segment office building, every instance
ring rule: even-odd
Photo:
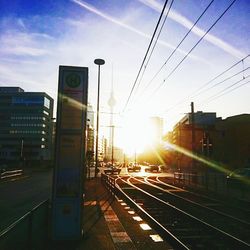
[[[23,164],[28,165],[35,161],[44,162],[51,161],[53,153],[52,150],[52,144],[53,100],[50,96],[43,92],[26,92],[22,89],[18,87],[0,87],[0,161],[9,164],[23,163]]]

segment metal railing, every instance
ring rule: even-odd
[[[0,179],[1,181],[6,180],[12,178],[14,178],[19,177],[23,175],[23,170],[21,169],[17,169],[19,170],[9,170],[2,172],[1,171]]]
[[[249,188],[246,188],[246,186],[242,186],[240,189],[236,189],[231,187],[228,185],[226,175],[221,173],[194,173],[176,172],[174,173],[173,182],[174,184],[178,184],[180,185],[203,189],[207,191],[209,191],[222,195],[226,195],[229,197],[236,197],[245,199],[250,200],[250,192]]]
[[[48,222],[49,204],[49,200],[45,200],[8,227],[0,233],[0,250],[14,250],[16,249],[21,250],[34,249],[39,250],[46,249],[46,244],[48,244]]]

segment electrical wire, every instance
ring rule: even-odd
[[[198,92],[202,89],[207,86],[220,77],[231,70],[232,69],[246,59],[250,56],[250,54],[249,54],[243,58],[235,63],[225,70],[219,74],[212,78],[212,79],[205,83],[200,87],[194,91],[186,97],[182,99],[176,103],[171,107],[164,112],[169,112],[171,110],[175,108],[181,104],[187,101],[188,99],[193,98],[196,96],[197,92]]]
[[[210,31],[218,22],[226,13],[232,6],[236,1],[237,0],[233,0],[231,3],[225,10],[216,20],[198,41],[189,51],[177,65],[168,75],[163,81],[155,90],[151,96],[151,97],[157,93],[158,91],[173,74],[179,67],[189,55],[198,45],[203,39]]]
[[[139,70],[133,85],[132,87],[129,95],[124,108],[123,111],[124,112],[127,107],[128,104],[133,92],[138,79],[142,69],[145,62],[151,46],[154,39],[155,35],[157,31],[161,20],[167,4],[168,2],[168,0],[165,0],[164,6],[163,7],[159,18],[154,31],[152,36],[148,47],[142,62]]]
[[[246,81],[248,82],[245,82],[240,85],[235,87],[236,88],[230,89],[231,90],[225,92],[220,95],[215,96],[215,97],[207,102],[205,103],[207,104],[227,94],[247,84],[250,83],[250,81]],[[235,85],[249,77],[248,75],[247,77],[246,77],[235,83],[232,85]]]
[[[174,54],[190,33],[199,21],[207,11],[214,1],[215,0],[212,0],[201,14],[189,30],[184,36],[182,39],[166,60],[162,66],[160,68],[154,75],[152,78],[147,84],[143,92],[144,93],[146,89],[147,89],[157,76],[162,70],[169,61]]]
[[[145,71],[150,60],[154,50],[158,41],[160,35],[167,19],[168,15],[173,4],[174,0],[172,0],[169,7],[164,19],[164,21],[162,23],[161,27],[159,31],[156,39],[155,40],[154,45],[151,51],[147,61],[144,67],[144,69],[141,76],[140,80],[136,88],[135,92],[135,94],[138,89],[140,85],[144,75]]]
[[[216,83],[208,88],[202,91],[201,91],[195,95],[192,96],[193,98],[213,88],[229,80],[238,75],[242,73],[244,74],[245,71],[247,71],[250,67],[247,68],[242,70],[229,77],[228,77],[225,79],[217,83]],[[244,77],[244,76],[243,74],[243,79]]]
[[[240,83],[246,79],[250,77],[250,75],[246,76],[245,78],[245,76],[241,79],[234,83],[229,86],[228,86],[220,91],[214,95],[210,97],[209,97],[200,103],[200,104],[202,103],[209,102],[215,98],[216,100],[217,98],[217,96],[221,96],[221,94],[225,92],[227,90]]]

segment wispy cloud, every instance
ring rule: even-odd
[[[77,0],[70,0],[73,2],[95,14],[115,24],[120,26],[137,34],[146,38],[150,39],[151,37],[151,35],[145,33],[123,22],[101,11],[97,9],[93,6],[83,1]],[[158,40],[158,43],[171,49],[175,49],[175,46],[171,45],[171,44],[161,40]],[[203,59],[193,55],[190,55],[189,57],[200,61],[205,62]],[[185,51],[180,49],[176,50],[182,54],[186,55],[188,53]],[[80,23],[76,23],[77,25]]]
[[[49,38],[49,36],[47,35],[36,33],[30,33],[11,31],[6,32],[8,33],[3,34],[0,40],[0,54],[2,55],[6,55],[27,56],[42,56],[50,54],[49,50],[47,50],[43,48],[41,48],[41,43],[46,41],[45,40]]]
[[[213,35],[209,34],[208,34],[203,38],[207,41],[221,49],[234,56],[238,58],[242,58],[246,55],[239,50],[235,48],[231,45],[219,38]],[[170,18],[183,26],[188,29],[189,29],[193,26],[193,22],[192,22],[188,19],[180,14],[173,10],[171,10],[168,16]],[[154,0],[137,0],[149,7],[159,12],[161,12],[162,8],[162,3],[160,3]],[[205,31],[200,28],[196,26],[192,30],[193,33],[198,36],[201,37],[205,34]]]
[[[25,46],[17,46],[13,47],[10,46],[6,47],[2,51],[0,48],[0,53],[4,55],[4,54],[20,56],[42,56],[48,54],[49,52],[44,49],[34,48],[29,47]]]
[[[18,24],[21,28],[26,29],[26,27],[23,20],[24,19],[18,18],[17,21]]]

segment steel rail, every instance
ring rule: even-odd
[[[208,207],[204,205],[198,203],[189,199],[183,197],[179,195],[175,194],[170,191],[168,191],[158,186],[151,183],[147,180],[144,180],[147,182],[143,184],[147,184],[160,190],[166,193],[170,194],[175,197],[186,201],[202,208],[209,210],[225,217],[227,217],[231,219],[239,222],[248,226],[250,226],[250,223],[243,220],[235,217],[233,216],[220,211],[213,208]],[[151,180],[149,181],[156,182],[158,181]],[[146,178],[148,178],[147,176]]]
[[[126,181],[120,176],[117,177],[115,181],[115,186],[118,191],[122,194],[129,203],[136,207],[139,211],[143,213],[144,216],[148,219],[157,227],[162,231],[164,235],[168,237],[169,243],[173,245],[175,247],[179,249],[191,249],[188,247],[175,236],[159,222],[154,218],[144,209],[126,194],[122,189],[117,182],[117,180],[120,180],[129,185],[133,187],[137,190],[139,190],[140,189],[136,187]],[[129,179],[133,177],[131,176],[127,178]]]
[[[199,193],[200,194],[190,191],[189,189],[188,191],[182,188],[166,183],[159,179],[161,177],[157,176],[156,175],[156,179],[159,183],[168,187],[170,187],[174,188],[178,190],[182,190],[194,195],[198,197],[207,198],[205,199],[210,199],[212,201],[216,202],[221,203],[221,200],[216,199],[209,196],[203,195]],[[248,209],[244,209],[241,207],[233,205],[233,207],[231,204],[231,208],[232,207],[242,210],[244,212],[248,212],[246,213],[250,212],[250,210]],[[250,202],[250,201],[244,200],[243,200],[244,203],[248,203],[249,206]],[[237,201],[242,202],[242,200],[238,199]],[[225,200],[222,201],[225,203]],[[151,180],[150,178],[149,180]]]
[[[246,200],[239,199],[235,198],[232,200],[232,196],[231,198],[226,196],[227,197],[223,197],[223,199],[215,199],[213,196],[212,198],[209,194],[208,196],[203,194],[191,191],[187,189],[184,189],[180,187],[171,185],[171,184],[164,182],[158,178],[163,178],[158,176],[157,175],[156,179],[159,183],[165,186],[170,187],[177,190],[182,190],[186,192],[194,195],[197,197],[202,197],[200,198],[208,199],[214,202],[216,202],[222,204],[222,203],[226,205],[230,204],[230,207],[235,209],[240,210],[245,213],[250,213],[249,204],[250,206],[250,201]],[[239,204],[235,205],[230,201],[236,201],[237,203],[241,203],[241,205]],[[187,187],[189,186],[187,185],[186,185]],[[248,209],[246,208],[247,206],[248,208]],[[149,180],[151,180],[150,178]]]
[[[210,224],[206,222],[201,220],[194,216],[167,202],[159,198],[140,188],[131,183],[130,180],[131,178],[136,179],[135,177],[129,177],[127,181],[121,180],[124,182],[130,185],[136,189],[141,191],[141,192],[154,199],[169,207],[170,207],[186,216],[195,221],[203,225],[209,229],[213,230],[222,235],[230,240],[238,243],[243,245],[244,246],[249,248],[250,246],[248,243],[243,241],[244,240],[239,239],[232,235]]]

